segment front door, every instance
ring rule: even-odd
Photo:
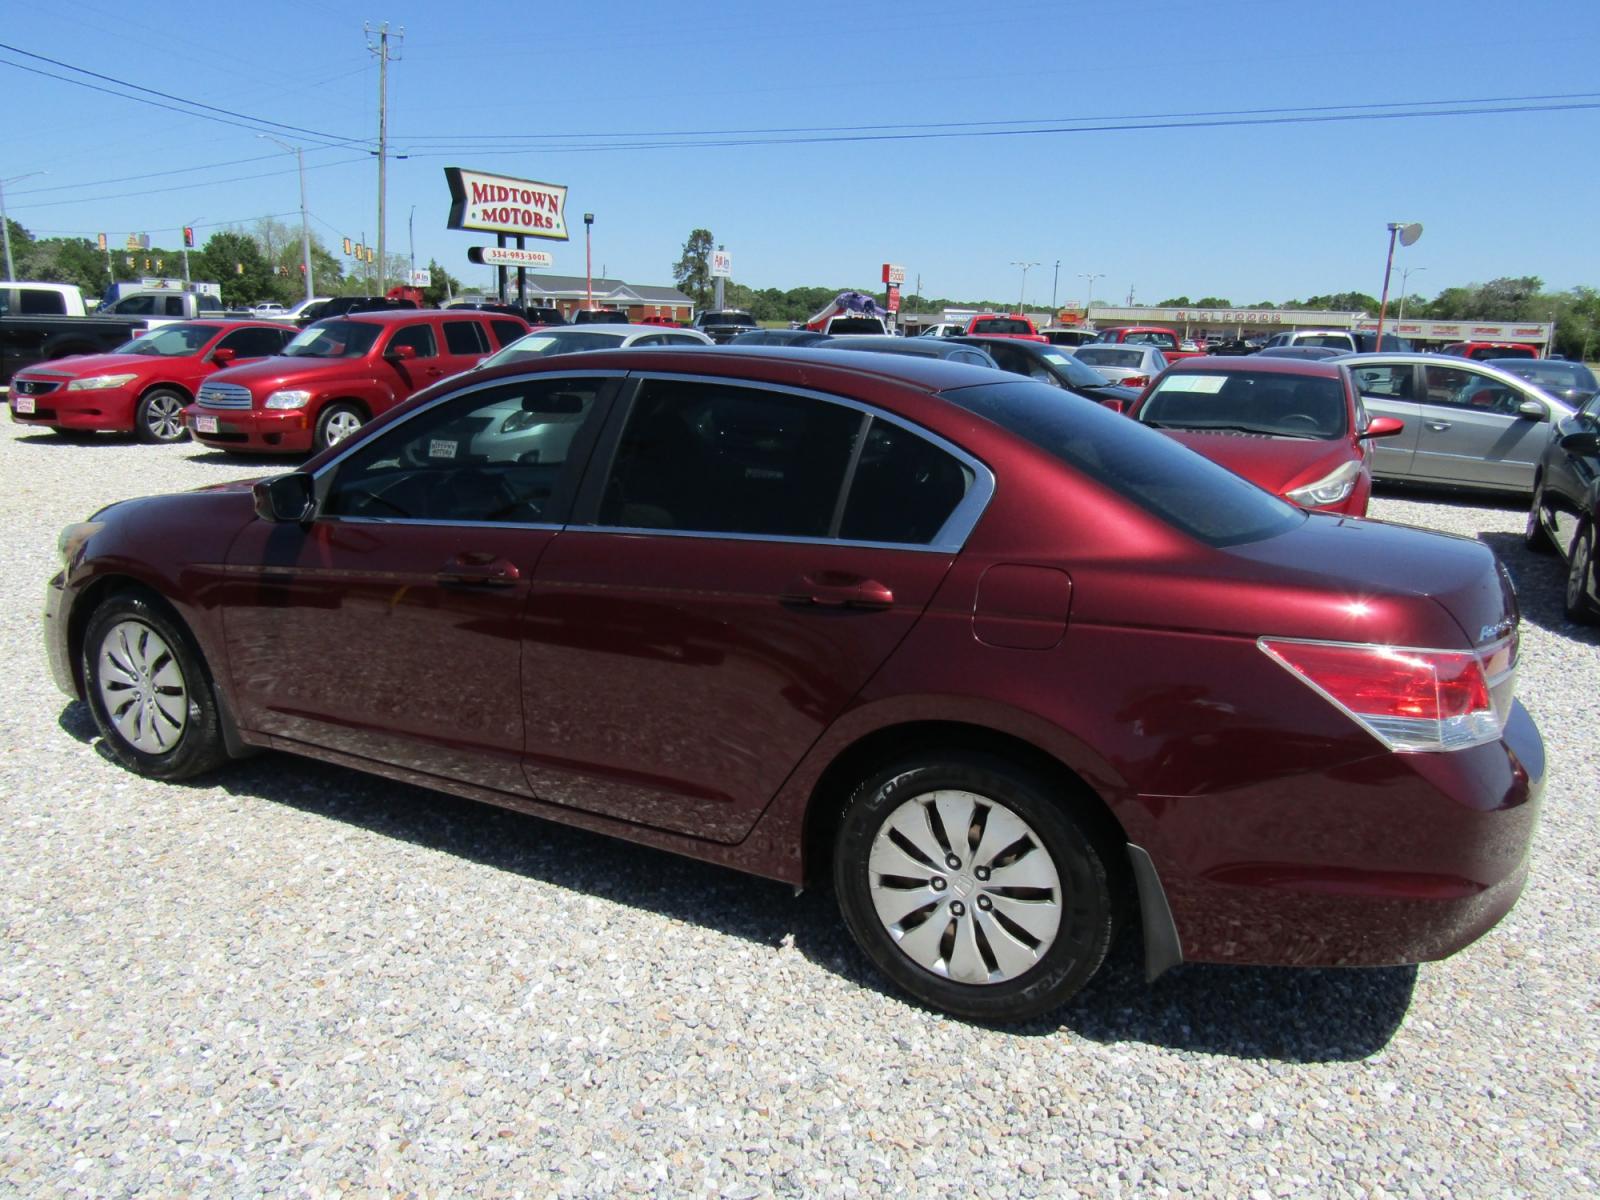
[[[537,565],[565,517],[579,464],[600,418],[610,380],[543,376],[535,380],[484,385],[431,405],[357,446],[318,476],[319,514],[309,525],[257,522],[247,527],[230,551],[225,630],[241,725],[250,729],[368,759],[516,793],[528,791],[522,771],[521,620]]]
[[[726,843],[742,838],[800,759],[910,631],[954,560],[946,526],[978,477],[969,464],[908,428],[829,398],[710,381],[644,379],[631,406],[608,469],[586,484],[577,516],[540,561],[525,625],[524,681],[528,778],[537,797],[610,816]]]
[[[1367,443],[1371,447],[1373,474],[1377,478],[1402,479],[1412,476],[1423,410],[1417,400],[1416,367],[1409,363],[1360,363],[1350,366],[1363,404],[1370,416],[1385,416],[1401,419],[1405,425],[1399,434]]]

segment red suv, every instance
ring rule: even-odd
[[[43,629],[56,683],[89,706],[110,754],[152,778],[190,777],[254,746],[306,754],[801,885],[832,879],[848,927],[885,974],[926,1003],[985,1021],[1029,1018],[1055,1007],[1092,977],[1125,924],[1138,926],[1151,977],[1180,961],[1314,965],[1396,964],[1444,957],[1474,941],[1508,912],[1523,886],[1546,762],[1537,727],[1514,698],[1518,615],[1509,578],[1483,543],[1300,510],[1138,423],[1048,384],[941,359],[800,347],[599,350],[506,364],[425,391],[291,475],[115,504],[62,533],[63,568],[50,583]]]
[[[205,380],[220,369],[281,353],[293,330],[281,323],[220,320],[170,323],[138,336],[108,353],[71,356],[19,371],[13,378],[10,404],[13,421],[47,426],[59,432],[94,431],[133,432],[141,441],[159,443],[179,441],[186,436],[183,412]]]
[[[185,420],[197,441],[229,452],[302,452],[327,449],[422,388],[471,368],[484,356],[526,334],[529,326],[519,317],[470,311],[401,309],[322,319],[295,336],[278,358],[216,373],[199,391],[196,402],[185,410]]]
[[[1366,515],[1372,484],[1371,439],[1395,436],[1404,430],[1404,421],[1393,417],[1368,417],[1349,369],[1339,364],[1312,360],[1252,356],[1191,358],[1164,370],[1139,398],[1128,414],[1265,488],[1303,507],[1354,516]]]

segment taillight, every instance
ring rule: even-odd
[[[1151,378],[1147,375],[1135,375],[1127,377],[1120,381],[1120,385],[1135,388],[1145,388],[1149,383]]]
[[[1379,645],[1259,638],[1262,651],[1354,719],[1392,751],[1451,751],[1498,739],[1509,715],[1514,684],[1515,642],[1509,637],[1479,652],[1407,648]]]

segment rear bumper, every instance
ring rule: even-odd
[[[306,410],[215,409],[191,404],[184,411],[185,426],[196,441],[215,448],[263,453],[304,453],[312,450],[315,418]],[[215,422],[215,429],[200,429],[201,419]]]
[[[1545,778],[1545,753],[1536,725],[1518,703],[1499,742],[1447,754],[1385,754],[1334,773],[1304,775],[1223,794],[1142,798],[1147,808],[1162,813],[1144,842],[1171,909],[1183,961],[1266,965],[1383,966],[1443,959],[1477,940],[1505,916],[1522,891]]]

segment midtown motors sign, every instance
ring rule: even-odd
[[[568,240],[564,211],[567,193],[566,186],[487,174],[455,167],[446,167],[445,172],[451,193],[452,203],[447,228],[486,232],[513,236]]]

